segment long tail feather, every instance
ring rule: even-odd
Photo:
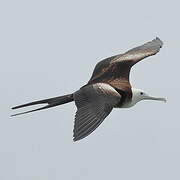
[[[45,109],[57,106],[63,104],[70,102],[74,100],[73,98],[73,94],[70,94],[62,96],[46,99],[32,102],[17,106],[11,108],[13,109],[17,109],[29,106],[40,104],[45,104],[43,103],[49,104],[43,107],[32,110],[19,113],[18,113],[11,115],[11,117],[14,116],[20,115],[36,111]]]

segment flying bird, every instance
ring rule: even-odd
[[[160,48],[163,46],[163,42],[157,37],[157,38],[140,46],[134,48],[122,54],[119,54],[105,59],[101,61],[96,65],[92,75],[88,83],[75,92],[74,93],[47,99],[36,101],[21,105],[13,107],[12,109],[17,109],[22,108],[28,106],[40,104],[47,104],[46,106],[36,109],[12,115],[15,116],[49,108],[67,103],[74,101],[77,108],[75,116],[75,120],[73,134],[73,140],[76,141],[86,137],[94,131],[104,120],[111,112],[113,108],[128,108],[134,106],[138,102],[142,100],[154,100],[167,102],[165,98],[159,98],[150,96],[142,90],[131,87],[130,83],[129,78],[131,67],[146,57],[154,55],[159,52]]]

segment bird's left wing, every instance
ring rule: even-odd
[[[111,63],[121,62],[128,61],[133,65],[139,61],[149,56],[155,55],[155,54],[159,52],[161,47],[163,46],[163,42],[157,37],[151,41],[148,42],[142,45],[129,50],[129,51],[126,52],[117,58],[112,60]]]
[[[74,135],[74,141],[80,140],[81,139],[87,136],[93,132],[103,121],[110,113],[115,105],[117,105],[120,100],[121,100],[121,96],[114,88],[107,84],[103,83],[96,83],[98,84],[89,85],[82,88],[78,91],[74,93],[74,97],[77,108],[77,111],[75,116]]]
[[[107,58],[99,62],[96,66],[93,72],[92,76],[89,81],[88,84],[100,82],[108,82],[110,78],[111,79],[116,79],[118,78],[120,80],[126,78],[129,82],[129,73],[132,66],[141,60],[149,56],[155,55],[155,54],[159,52],[160,49],[163,45],[163,43],[158,37],[144,44],[134,48],[122,54],[121,54]]]

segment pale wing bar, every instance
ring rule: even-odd
[[[121,97],[121,96],[114,88],[107,84],[103,83],[98,83],[96,84],[87,86],[74,93],[74,97],[77,108],[77,111],[75,116],[74,135],[74,141],[80,140],[81,139],[87,136],[93,132],[103,121],[110,113],[115,105],[120,101]]]

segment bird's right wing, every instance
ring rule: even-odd
[[[118,103],[121,99],[121,96],[114,88],[107,84],[103,83],[97,83],[97,84],[85,86],[78,91],[74,93],[74,99],[77,107],[77,111],[75,116],[74,135],[74,141],[80,140],[81,139],[87,136],[93,132],[103,121],[109,114],[112,110],[114,106],[118,104]]]

